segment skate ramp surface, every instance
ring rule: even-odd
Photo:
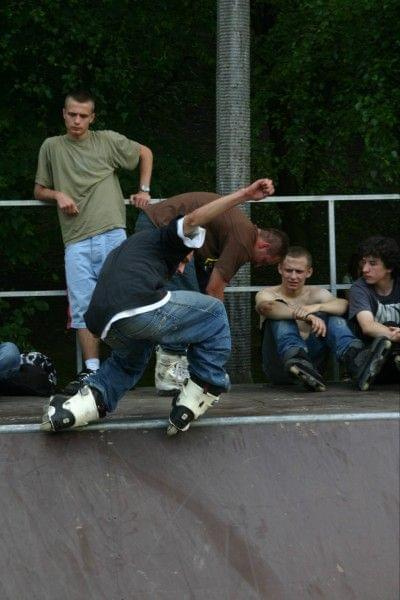
[[[164,428],[87,430],[59,434],[9,433],[0,435],[0,599],[78,600],[183,599],[262,599],[397,600],[399,592],[399,421],[393,418],[372,420],[320,422],[282,422],[210,427],[205,423],[171,439],[166,436]]]

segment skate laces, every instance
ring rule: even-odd
[[[172,365],[170,369],[171,374],[177,382],[182,382],[182,383],[187,379],[189,378],[189,374],[188,369],[186,365],[184,365],[182,361],[178,361]]]

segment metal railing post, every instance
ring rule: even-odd
[[[336,252],[335,222],[335,200],[331,199],[328,202],[328,219],[329,241],[329,254],[330,276],[330,284],[331,292],[335,297],[337,294],[337,275]],[[332,355],[333,359],[333,376],[335,380],[338,380],[340,376],[340,371],[339,364],[335,356]]]
[[[329,253],[330,275],[330,279],[331,291],[333,295],[336,295],[337,289],[337,277],[336,254],[335,224],[335,200],[332,199],[328,201],[328,215],[329,237]]]
[[[77,373],[81,373],[83,366],[83,362],[82,351],[79,342],[78,331],[77,329],[75,335],[76,355],[76,363]]]

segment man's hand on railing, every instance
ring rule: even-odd
[[[149,193],[141,191],[140,191],[135,194],[132,194],[129,199],[129,202],[135,206],[137,208],[143,208],[147,206],[149,204],[151,197]]]
[[[66,194],[62,192],[57,192],[56,200],[58,206],[63,213],[72,216],[79,214],[79,209],[73,199]]]

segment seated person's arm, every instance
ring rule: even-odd
[[[400,339],[399,328],[389,327],[380,323],[375,320],[372,312],[365,310],[357,313],[356,318],[359,325],[364,335],[374,338],[379,337],[386,337],[394,341],[399,341]]]
[[[256,301],[256,311],[262,316],[268,319],[282,320],[294,319],[293,312],[293,308],[289,307],[283,299],[279,299],[274,292],[266,290],[262,290],[256,294],[255,303]]]
[[[340,298],[336,298],[332,293],[325,289],[320,289],[315,291],[315,294],[313,298],[314,302],[299,308],[296,314],[301,317],[311,313],[323,312],[328,314],[340,316],[344,315],[348,308],[348,301]]]
[[[206,292],[209,295],[217,298],[223,301],[224,297],[224,290],[228,283],[222,276],[219,271],[217,267],[213,268],[209,281],[207,285]]]
[[[282,298],[277,297],[277,293],[262,290],[256,294],[256,309],[258,313],[268,319],[281,320],[290,320],[290,319],[303,321],[309,324],[312,332],[319,336],[325,337],[326,333],[326,327],[324,321],[318,317],[302,310],[305,307],[298,305],[290,305]]]

